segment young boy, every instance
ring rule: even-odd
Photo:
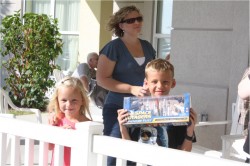
[[[151,96],[158,96],[169,95],[170,90],[175,87],[176,83],[174,76],[174,67],[169,61],[161,59],[155,59],[148,63],[145,70],[145,75],[146,77],[144,83],[145,88],[149,90]],[[192,142],[196,141],[195,139],[194,130],[197,116],[191,107],[190,112],[190,120],[191,122],[189,126],[168,126],[168,147],[182,150],[191,151],[192,147]],[[122,136],[123,139],[134,140],[139,139],[139,136],[134,136],[133,132],[129,131],[123,124],[127,121],[127,116],[129,116],[127,110],[121,109],[118,112],[118,119]],[[164,136],[164,132],[162,133],[158,133],[158,137]],[[159,128],[157,131],[159,132]]]

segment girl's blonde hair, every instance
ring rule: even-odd
[[[139,9],[136,7],[132,5],[131,6],[127,6],[119,9],[119,11],[118,11],[111,16],[109,20],[106,29],[107,27],[107,30],[112,32],[115,36],[122,37],[124,33],[122,29],[119,26],[119,25],[124,19],[128,14],[134,11],[138,12],[141,16],[142,15]]]
[[[174,77],[174,67],[168,60],[157,58],[159,59],[155,59],[149,62],[148,63],[146,66],[145,71],[145,75],[147,80],[148,74],[148,72],[152,70],[160,71],[161,72],[165,72],[169,70],[172,72],[172,76]]]
[[[52,96],[49,103],[47,108],[49,112],[53,112],[52,111],[56,113],[57,117],[59,116],[60,117],[61,112],[59,108],[58,97],[58,92],[60,88],[65,87],[71,87],[75,88],[80,91],[81,97],[82,95],[82,100],[83,104],[81,107],[80,112],[81,114],[86,116],[86,112],[87,112],[91,120],[93,120],[92,119],[89,108],[89,99],[87,96],[86,91],[85,91],[82,83],[80,79],[72,77],[68,77],[63,78],[60,82],[56,84],[56,87]]]

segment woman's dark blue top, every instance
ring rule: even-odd
[[[130,53],[127,48],[123,42],[120,38],[118,38],[113,40],[106,44],[102,50],[100,51],[100,55],[102,54],[106,56],[109,60],[117,62],[114,68],[112,76],[115,80],[137,86],[142,86],[144,81],[145,75],[145,67],[148,62],[156,58],[155,57],[156,52],[152,46],[149,42],[145,40],[139,39],[141,43],[145,58],[145,62],[141,65],[138,64],[134,58]],[[129,96],[133,95],[131,94],[127,94],[114,92],[110,91],[106,98],[105,104],[115,104],[122,107],[123,105],[123,98]]]

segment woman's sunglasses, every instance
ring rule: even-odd
[[[139,17],[126,19],[120,22],[123,23],[131,24],[135,23],[136,19],[138,22],[142,22],[143,21],[143,17],[141,16]]]

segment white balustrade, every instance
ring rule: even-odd
[[[110,137],[102,135],[103,126],[102,123],[92,122],[84,122],[76,124],[76,130],[68,130],[57,127],[14,119],[0,117],[0,159],[1,163],[0,166],[5,166],[7,162],[12,162],[7,164],[9,164],[14,166],[23,164],[28,166],[33,165],[49,165],[51,159],[50,152],[48,150],[48,143],[55,143],[55,166],[61,165],[63,161],[63,146],[71,147],[71,165],[74,166],[82,165],[87,166],[106,166],[107,156],[113,156],[117,158],[117,166],[121,166],[126,165],[126,160],[135,161],[139,165],[145,166],[148,165],[170,165],[181,166],[186,165],[199,166],[204,164],[209,165],[237,166],[246,165],[245,163],[224,159],[209,157],[199,154],[161,147],[125,140]],[[11,140],[10,156],[6,156],[6,148],[7,140]],[[19,139],[25,138],[25,145],[20,145]],[[25,153],[20,153],[20,147],[24,146]],[[39,156],[37,161],[34,160],[34,154]],[[39,140],[39,145],[34,144],[35,140]],[[39,154],[34,150],[39,147]],[[6,158],[12,159],[10,161],[5,161]],[[11,136],[13,139],[6,139]]]

